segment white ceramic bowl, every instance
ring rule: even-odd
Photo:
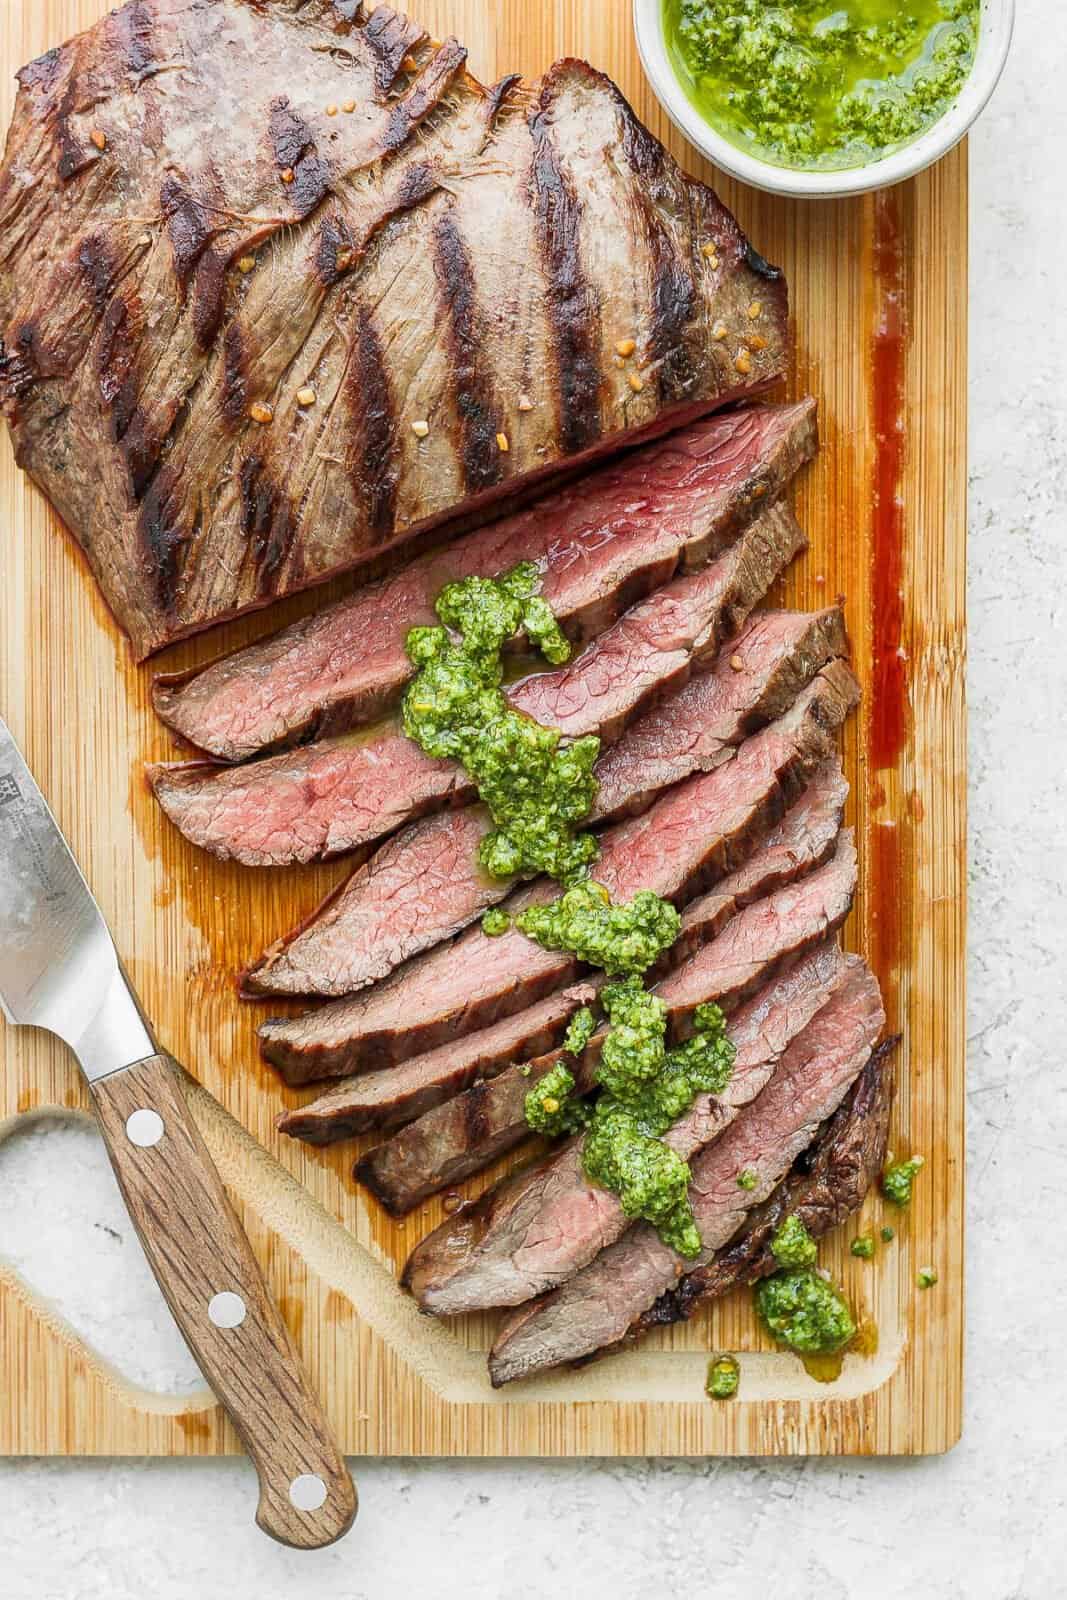
[[[989,100],[1003,69],[1010,44],[1014,19],[1014,0],[982,0],[979,40],[975,62],[957,100],[929,130],[897,152],[861,167],[837,171],[804,172],[775,166],[743,151],[716,132],[696,110],[674,72],[664,38],[661,0],[634,0],[634,20],[637,42],[645,71],[657,96],[675,126],[718,168],[745,182],[767,191],[802,197],[848,196],[892,185],[925,169],[947,152],[963,137]]]

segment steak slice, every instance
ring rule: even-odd
[[[690,1198],[704,1247],[694,1264],[664,1244],[650,1225],[639,1222],[567,1283],[505,1317],[490,1353],[490,1376],[495,1387],[567,1361],[580,1359],[623,1338],[634,1322],[689,1270],[701,1268],[738,1230],[749,1211],[764,1201],[814,1137],[820,1123],[833,1114],[870,1057],[885,1020],[876,980],[859,957],[850,957],[849,977],[789,1047],[761,1095],[693,1162]],[[743,1171],[756,1174],[756,1187],[743,1189],[737,1180]]]
[[[329,735],[379,715],[396,701],[413,671],[403,643],[410,626],[435,622],[433,602],[446,581],[501,573],[521,561],[533,561],[541,573],[543,594],[572,642],[582,643],[610,626],[626,608],[680,571],[695,567],[717,552],[787,485],[816,449],[815,401],[760,407],[712,417],[585,476],[549,498],[421,557],[394,574],[190,676],[160,676],[154,690],[154,706],[163,720],[188,741],[222,760],[240,761],[261,751]]]
[[[334,855],[370,844],[413,816],[473,799],[476,789],[458,764],[430,758],[392,721],[376,733],[320,742],[236,768],[195,763],[153,769],[149,776],[164,811],[186,837],[217,856],[251,865],[276,865]],[[727,551],[702,570],[682,577],[645,599],[564,668],[529,676],[507,691],[511,706],[573,738],[596,732],[608,744],[648,705],[688,678],[694,666],[713,657],[723,639],[734,635],[754,605],[805,541],[793,513],[780,503],[768,509]]]
[[[821,671],[784,716],[744,743],[731,763],[672,788],[643,815],[615,825],[604,837],[596,876],[616,900],[625,900],[646,887],[680,904],[743,861],[769,827],[774,825],[833,750],[833,734],[858,699],[858,685],[846,662],[834,661]],[[292,1085],[403,1060],[518,1011],[576,978],[579,964],[564,953],[544,950],[515,929],[493,939],[474,926],[456,939],[416,957],[373,988],[300,1017],[265,1023],[259,1030],[263,1053]],[[507,904],[514,909],[555,892],[544,880],[515,894]]]
[[[386,843],[292,935],[272,946],[242,978],[245,995],[280,994],[336,996],[351,993],[388,975],[396,966],[458,932],[507,895],[510,885],[490,879],[478,866],[477,850],[490,821],[482,807],[429,817],[408,826]],[[633,726],[596,764],[600,789],[593,817],[644,808],[660,788],[697,770],[709,770],[727,759],[744,736],[784,712],[799,691],[826,662],[847,653],[847,640],[839,608],[816,614],[769,612],[752,617],[726,655],[721,653],[711,673],[691,680]]]
[[[282,1132],[322,1145],[376,1128],[390,1128],[411,1120],[475,1082],[496,1075],[511,1062],[524,1061],[549,1051],[559,1040],[576,1006],[588,1000],[573,998],[579,991],[566,989],[515,1016],[391,1068],[347,1079],[312,1103],[282,1116],[277,1124]],[[821,864],[834,845],[847,788],[839,768],[819,775],[773,836],[739,872],[685,910],[681,937],[668,957],[684,959],[720,930],[740,906]],[[581,994],[593,998],[600,984],[596,974]]]
[[[796,1216],[814,1238],[820,1238],[860,1208],[885,1164],[895,1074],[891,1059],[900,1039],[895,1037],[882,1043],[873,1053],[845,1100],[825,1125],[810,1148],[798,1156],[789,1174],[764,1202],[747,1215],[742,1230],[705,1265],[686,1275],[648,1310],[627,1334],[626,1344],[651,1327],[687,1320],[704,1301],[722,1296],[736,1286],[752,1284],[780,1268],[771,1248],[772,1236],[787,1216]]]
[[[561,990],[524,1011],[484,1029],[393,1067],[345,1080],[310,1104],[285,1113],[276,1120],[280,1132],[315,1145],[329,1145],[374,1129],[389,1129],[410,1121],[479,1080],[495,1075],[507,1061],[526,1061],[552,1049],[577,1007],[594,1002],[600,985],[588,983]]]
[[[355,1175],[381,1202],[392,1215],[403,1216],[427,1196],[478,1171],[529,1137],[524,1111],[527,1093],[559,1059],[555,1052],[531,1063],[529,1076],[515,1066],[434,1109],[364,1156],[355,1167]],[[767,1011],[793,993],[817,994],[833,982],[842,957],[836,946],[831,944],[802,959],[786,976],[771,984],[746,1009]],[[598,1058],[595,1050],[584,1055],[575,1072],[577,1091],[584,1094],[593,1089]],[[742,1028],[740,1013],[731,1022],[735,1032]]]
[[[565,1282],[631,1225],[616,1194],[587,1180],[581,1163],[585,1137],[578,1137],[531,1171],[511,1176],[482,1197],[460,1216],[449,1217],[411,1252],[403,1278],[423,1310],[446,1316],[498,1305],[515,1305]],[[850,908],[856,880],[856,858],[851,836],[845,833],[833,861],[799,883],[756,902],[733,918],[721,934],[657,989],[668,1005],[672,1034],[684,1034],[695,1006],[710,998],[729,1008],[765,980],[773,962],[792,960],[836,932]],[[777,1052],[765,1049],[762,1030],[756,1051],[743,1047],[730,1031],[738,1052],[731,1080],[720,1096],[701,1094],[663,1138],[686,1161],[718,1135],[763,1088],[777,1063]]]
[[[786,372],[788,336],[785,280],[756,254],[711,190],[683,175],[608,79],[578,60],[561,61],[529,87],[512,76],[486,90],[465,72],[466,51],[453,39],[433,43],[416,23],[350,0],[249,4],[241,0],[134,0],[23,70],[0,177],[0,395],[20,458],[73,530],[137,655],[388,553],[420,532],[458,518],[483,519],[503,501],[596,457],[764,389]],[[615,342],[632,335],[637,349],[624,370],[612,365]],[[358,115],[328,115],[351,98]]]

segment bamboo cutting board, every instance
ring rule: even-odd
[[[344,866],[258,874],[199,855],[166,825],[140,780],[143,763],[175,754],[148,707],[149,671],[134,667],[80,559],[40,495],[15,469],[7,436],[0,443],[0,703],[94,888],[161,1039],[195,1073],[191,1104],[349,1453],[459,1454],[919,1453],[947,1449],[958,1437],[961,1411],[965,857],[964,698],[967,158],[961,148],[925,176],[880,196],[844,202],[794,204],[720,182],[667,126],[640,73],[626,0],[422,0],[421,18],[441,36],[457,33],[483,81],[512,68],[534,75],[560,54],[583,55],[615,76],[641,116],[694,173],[714,181],[760,251],[788,271],[797,339],[792,392],[818,395],[824,448],[798,489],[797,508],[812,545],[774,599],[812,608],[843,594],[865,706],[846,732],[845,753],[861,855],[861,886],[846,943],[868,954],[882,981],[891,1027],[904,1031],[892,1147],[928,1156],[911,1214],[890,1216],[898,1238],[869,1265],[848,1255],[849,1226],[821,1254],[877,1337],[877,1349],[848,1357],[840,1380],[824,1387],[760,1335],[745,1294],[619,1358],[493,1395],[484,1372],[491,1323],[477,1316],[448,1327],[419,1316],[394,1279],[412,1243],[441,1219],[437,1202],[397,1225],[351,1184],[352,1144],[320,1152],[277,1136],[273,1119],[288,1095],[258,1057],[252,1031],[260,1013],[235,1000],[233,973],[315,904]],[[71,1333],[0,1260],[0,1453],[203,1454],[237,1450],[236,1437],[208,1394],[180,1402],[134,1389]],[[0,1141],[52,1107],[84,1114],[87,1101],[72,1061],[53,1039],[0,1030]],[[0,18],[0,114],[10,118],[15,68],[103,15],[107,0],[7,0]],[[709,1353],[725,1348],[742,1353],[741,1399],[717,1405],[701,1392]],[[165,665],[175,669],[217,653],[220,634],[172,650]],[[267,629],[263,616],[221,631],[228,647]],[[322,591],[270,613],[275,625],[320,602]],[[917,1269],[935,1265],[939,1286],[920,1294]],[[861,1226],[882,1222],[882,1203],[871,1200]]]

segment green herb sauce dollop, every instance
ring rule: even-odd
[[[755,1289],[756,1308],[768,1329],[777,1340],[804,1355],[831,1354],[844,1348],[856,1335],[856,1325],[843,1293],[815,1270],[818,1246],[799,1217],[789,1214],[771,1238],[771,1250],[781,1269],[761,1281]]]
[[[939,119],[956,99],[973,66],[979,33],[980,0],[913,0],[905,7],[895,0],[763,0],[664,0],[664,36],[677,76],[697,110],[729,141],[775,165],[806,170],[845,169],[867,164],[916,139]]]
[[[738,1392],[740,1373],[739,1364],[735,1358],[729,1355],[723,1355],[712,1361],[709,1366],[705,1390],[710,1398],[722,1400],[731,1398]]]
[[[856,1325],[845,1297],[836,1286],[820,1277],[814,1269],[801,1267],[780,1271],[761,1281],[756,1290],[756,1307],[768,1329],[776,1339],[803,1354],[833,1353],[845,1347],[856,1335]]]
[[[434,605],[441,626],[410,629],[406,649],[418,670],[403,699],[405,732],[432,756],[462,762],[495,823],[480,847],[480,864],[496,878],[548,873],[565,887],[558,899],[520,912],[513,924],[545,948],[568,951],[620,981],[605,988],[600,998],[608,1024],[596,1077],[601,1091],[592,1105],[575,1094],[575,1074],[560,1059],[525,1098],[526,1121],[537,1132],[556,1138],[584,1129],[583,1164],[586,1176],[616,1192],[626,1216],[646,1218],[682,1255],[695,1256],[702,1246],[688,1197],[690,1168],[661,1138],[700,1093],[720,1094],[730,1077],[735,1053],[718,1006],[698,1006],[690,1039],[671,1050],[666,1049],[666,1006],[644,986],[643,975],[678,938],[682,922],[675,908],[651,891],[638,891],[627,904],[614,904],[607,890],[588,876],[599,851],[593,834],[579,831],[595,800],[599,740],[591,736],[564,743],[559,730],[544,727],[512,708],[503,693],[502,648],[521,629],[552,664],[566,661],[570,648],[537,589],[537,571],[524,563],[497,579],[472,578],[445,586]],[[593,1011],[584,1006],[571,1018],[562,1054],[581,1055],[597,1025]],[[493,908],[482,921],[487,935],[507,932],[508,913]]]
[[[802,1220],[794,1214],[790,1214],[773,1234],[771,1242],[772,1253],[781,1267],[790,1268],[813,1266],[817,1258],[817,1246]]]
[[[901,1208],[907,1208],[911,1202],[915,1178],[926,1162],[923,1156],[919,1155],[903,1161],[893,1162],[886,1167],[881,1177],[881,1186],[884,1194],[892,1203]]]
[[[545,727],[510,706],[503,692],[503,645],[522,629],[551,664],[566,662],[571,649],[545,602],[536,593],[539,580],[536,566],[523,562],[498,579],[471,578],[445,586],[434,605],[442,626],[411,628],[406,639],[407,654],[418,669],[403,698],[402,713],[404,731],[432,757],[458,760],[468,771],[495,824],[479,846],[479,862],[496,879],[544,872],[567,884],[580,878],[598,854],[594,835],[575,831],[590,810],[597,791],[592,769],[601,748],[597,737],[584,737],[564,746],[559,730]]]

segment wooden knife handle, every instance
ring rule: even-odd
[[[232,1420],[256,1468],[261,1488],[256,1523],[279,1542],[302,1549],[330,1545],[350,1528],[358,1506],[355,1488],[303,1366],[188,1108],[175,1063],[166,1055],[157,1055],[94,1083],[92,1089],[110,1158],[150,1264],[177,1323],[209,1383]]]

